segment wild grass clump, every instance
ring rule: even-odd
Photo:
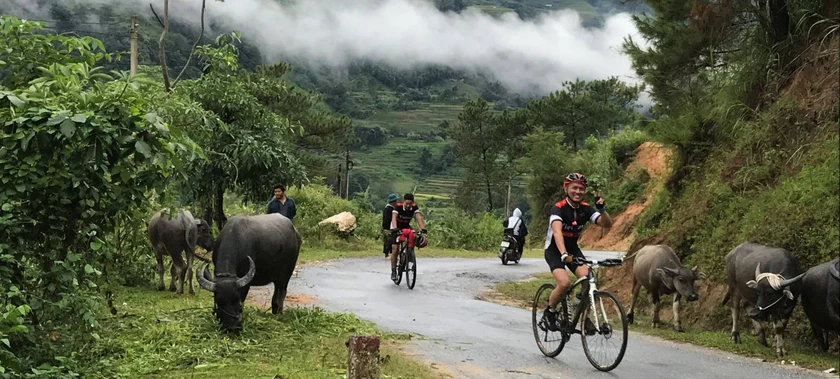
[[[237,377],[247,372],[249,377],[273,377],[318,378],[338,376],[346,371],[346,348],[344,343],[351,334],[378,335],[384,340],[403,339],[407,336],[382,333],[371,323],[362,321],[351,314],[328,313],[317,307],[287,307],[282,314],[276,315],[246,305],[243,318],[244,329],[240,335],[232,336],[221,333],[211,313],[212,294],[202,290],[195,296],[180,296],[167,292],[158,292],[145,288],[130,289],[124,288],[116,293],[120,303],[120,314],[103,320],[103,329],[97,339],[80,351],[78,359],[84,361],[83,376],[94,378],[162,377],[170,378],[194,377],[217,378]],[[401,375],[414,371],[414,377],[431,377],[427,369],[398,355],[385,347],[380,355],[395,355],[382,365],[383,375]]]

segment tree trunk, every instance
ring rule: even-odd
[[[223,205],[224,199],[224,194],[225,190],[223,184],[217,184],[215,193],[214,204],[215,221],[217,224],[219,232],[222,230],[227,219],[224,213]]]
[[[493,211],[493,205],[491,188],[487,162],[487,149],[483,149],[482,153],[482,157],[484,168],[484,175],[486,187],[488,198],[489,211]]]
[[[774,43],[778,43],[785,40],[788,36],[790,32],[790,17],[788,12],[787,1],[785,0],[769,0],[769,15],[771,30],[773,34],[772,38]]]

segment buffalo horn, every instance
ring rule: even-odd
[[[200,287],[211,292],[215,292],[215,284],[213,280],[209,279],[210,271],[209,273],[208,263],[204,263],[203,268],[204,266],[203,274],[201,271],[201,267],[196,268],[196,277],[199,283]]]
[[[255,274],[255,265],[253,261],[250,256],[248,258],[250,265],[248,273],[243,277],[239,278],[236,282],[237,288],[240,288],[248,284],[253,278]]]
[[[786,279],[782,281],[781,281],[779,286],[780,288],[784,288],[789,286],[799,281],[804,277],[805,273],[803,273],[791,279]]]
[[[840,280],[840,269],[839,271],[836,262],[835,264],[831,264],[829,265],[829,269],[830,275],[834,277],[835,279]]]

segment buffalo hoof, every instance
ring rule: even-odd
[[[739,344],[741,343],[740,334],[739,332],[735,332],[731,333],[731,342],[735,344]]]
[[[782,358],[787,355],[787,353],[786,349],[778,349],[778,347],[776,352],[777,358]]]
[[[758,343],[766,347],[769,347],[765,336],[764,333],[760,333],[757,337],[757,339]]]
[[[634,316],[633,312],[626,314],[626,317],[629,324],[633,324],[634,322]]]

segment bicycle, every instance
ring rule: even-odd
[[[402,275],[405,271],[406,283],[409,289],[413,289],[416,283],[416,257],[413,248],[408,248],[408,240],[407,238],[400,242],[399,244],[396,268],[397,268],[397,279],[393,281],[396,285],[400,285],[402,281]],[[412,233],[415,233],[415,241],[417,241],[423,236],[421,231],[416,231],[412,230]]]
[[[575,258],[573,262],[577,264],[586,264],[589,268],[589,274],[585,277],[578,278],[568,289],[556,307],[559,311],[556,322],[557,330],[553,332],[560,333],[559,344],[555,349],[548,348],[545,343],[549,342],[550,329],[545,316],[545,311],[548,307],[548,300],[551,292],[555,287],[555,283],[545,283],[537,290],[534,300],[532,311],[532,326],[537,344],[543,354],[548,357],[557,357],[573,334],[580,334],[585,355],[591,364],[600,371],[608,372],[617,367],[623,358],[626,350],[628,331],[628,321],[624,310],[617,297],[608,291],[598,290],[592,266],[612,267],[620,265],[624,262],[620,259],[608,259],[600,261]],[[612,321],[617,320],[608,318],[604,300],[613,302],[621,324],[620,335],[622,339],[618,351],[618,355],[611,364],[605,365],[596,360],[590,348],[588,337],[604,337],[607,343],[619,334],[614,332]],[[569,298],[579,285],[581,289],[580,294],[588,294],[588,296],[575,296],[579,301],[573,316],[569,306]],[[591,323],[594,328],[587,329],[586,322],[589,315],[595,315]],[[541,301],[542,294],[545,294],[545,301]],[[580,322],[580,330],[574,327]],[[546,333],[541,340],[541,331]],[[538,317],[540,310],[544,315]]]

